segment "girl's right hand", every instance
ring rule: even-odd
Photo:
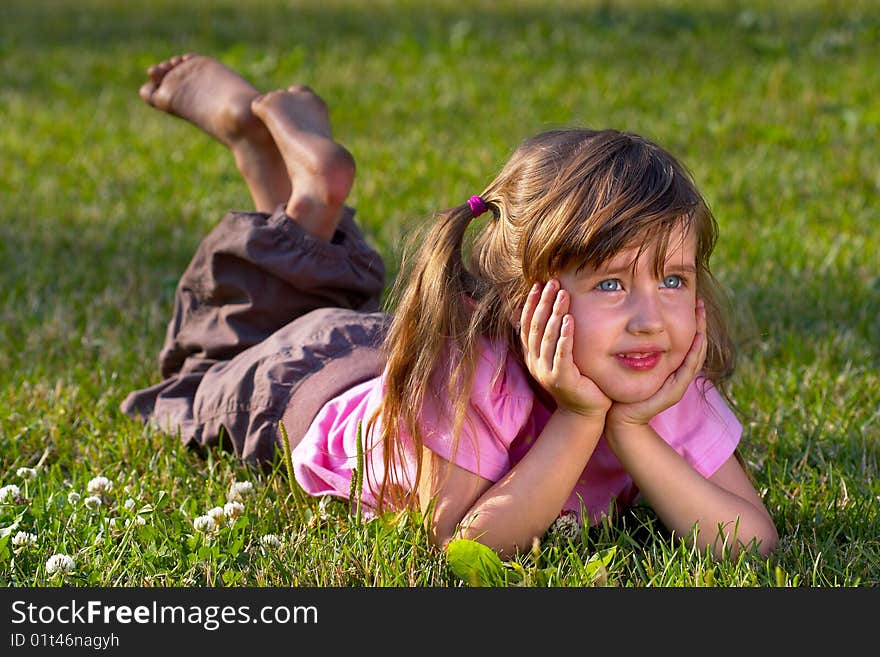
[[[520,336],[525,363],[529,371],[538,382],[554,399],[559,409],[587,417],[604,417],[612,402],[591,379],[582,375],[573,358],[574,318],[567,314],[570,304],[570,296],[554,278],[542,287],[538,282],[533,286],[522,309],[520,324]]]

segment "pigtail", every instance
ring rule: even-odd
[[[387,362],[385,372],[385,392],[382,404],[371,419],[370,426],[378,416],[382,419],[379,440],[373,443],[374,448],[381,446],[385,467],[383,477],[375,492],[379,511],[389,502],[394,509],[414,505],[418,498],[417,484],[422,474],[421,460],[423,437],[419,419],[427,395],[432,395],[437,402],[449,397],[454,413],[453,427],[456,435],[462,423],[466,406],[462,400],[469,389],[475,367],[471,357],[475,341],[470,329],[473,306],[469,302],[478,292],[478,282],[463,264],[463,241],[475,212],[466,203],[440,214],[418,248],[412,267],[405,259],[391,295],[397,303],[384,345]],[[401,468],[407,461],[407,448],[399,437],[402,430],[411,437],[416,459],[415,482],[403,481]],[[446,410],[447,403],[437,403],[438,410]],[[442,382],[446,389],[436,389]]]

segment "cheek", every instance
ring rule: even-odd
[[[575,327],[573,354],[575,362],[583,373],[587,374],[587,371],[599,361],[598,357],[606,354],[612,345],[615,329],[609,317],[599,313],[573,312]]]
[[[676,349],[685,353],[690,347],[696,334],[696,319],[694,309],[683,309],[679,315],[677,321],[673,324],[675,332]]]

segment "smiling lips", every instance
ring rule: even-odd
[[[618,353],[614,357],[624,366],[633,370],[644,371],[654,368],[659,362],[662,355],[662,351],[656,350],[651,351]]]

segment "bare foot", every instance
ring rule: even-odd
[[[271,212],[281,203],[287,201],[290,195],[290,183],[284,161],[267,128],[251,111],[251,102],[260,95],[251,84],[232,69],[209,57],[187,54],[169,59],[147,69],[150,81],[140,87],[140,95],[149,105],[190,122],[231,149],[239,169],[248,185],[258,211]]]
[[[327,240],[332,238],[342,214],[344,204],[354,180],[355,162],[349,151],[332,139],[328,112],[324,101],[306,86],[294,86],[284,90],[278,90],[256,97],[251,104],[252,110],[264,123],[271,134],[287,168],[292,190],[287,206],[288,215],[317,237]]]

